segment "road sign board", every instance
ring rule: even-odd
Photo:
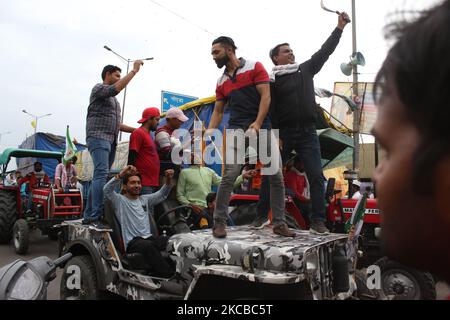
[[[176,93],[165,91],[161,91],[161,106],[162,112],[167,112],[170,108],[175,107],[179,107],[187,103],[198,99],[197,97]]]

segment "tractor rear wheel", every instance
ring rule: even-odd
[[[422,272],[402,265],[385,257],[383,257],[374,264],[379,266],[381,270],[381,285],[385,295],[393,295],[395,300],[436,300],[436,292],[435,283],[430,273],[426,272]]]
[[[12,237],[13,231],[13,226],[17,218],[17,206],[16,195],[14,192],[7,190],[0,190],[0,243],[3,244],[9,243]]]
[[[29,244],[29,229],[28,224],[24,219],[20,219],[15,222],[13,229],[13,233],[14,245],[16,253],[21,254],[26,254],[28,250]]]

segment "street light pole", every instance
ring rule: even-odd
[[[353,170],[359,170],[359,136],[360,126],[359,122],[360,116],[360,104],[359,100],[355,101],[357,106],[353,114],[353,138],[354,142],[353,163]],[[356,54],[357,50],[356,25],[356,11],[355,0],[352,0],[352,46],[353,54]],[[353,95],[354,99],[359,99],[358,84],[358,71],[357,64],[353,64]]]
[[[124,57],[117,53],[107,46],[105,44],[104,49],[105,49],[111,52],[127,63],[127,69],[126,74],[130,73],[129,72],[129,66],[130,62],[133,62],[139,60],[144,60],[142,61],[149,60],[153,60],[153,57],[150,58],[138,59],[133,60],[124,58]],[[124,90],[124,94],[122,106],[121,118],[121,122],[122,124],[124,120],[125,106],[126,101],[127,85]],[[122,137],[122,131],[120,131],[119,136],[119,141],[121,141]]]
[[[35,122],[34,131],[34,149],[36,146],[36,137],[37,129],[38,119],[49,116],[53,115],[50,113],[44,115],[38,116],[37,116],[28,112],[24,109],[21,111],[26,114],[27,114],[33,118]]]

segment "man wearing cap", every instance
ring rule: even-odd
[[[179,139],[173,136],[173,132],[181,127],[182,124],[189,119],[184,115],[183,111],[178,108],[171,108],[167,111],[166,116],[167,124],[159,128],[156,132],[155,139],[158,149],[159,158],[161,163],[161,173],[168,169],[174,169],[176,172],[176,177],[178,174],[178,167],[172,163],[171,156],[172,148],[180,143]]]
[[[121,79],[121,69],[116,66],[110,65],[105,66],[101,74],[103,82],[96,84],[92,90],[90,98],[90,103],[88,107],[86,129],[86,138],[88,149],[93,161],[94,169],[93,178],[89,192],[87,204],[84,213],[83,224],[93,224],[100,229],[104,227],[99,221],[103,212],[103,188],[106,183],[108,173],[114,161],[118,135],[119,131],[131,133],[135,129],[122,123],[120,104],[115,96],[123,90],[139,71],[143,63],[141,60],[136,60],[133,65],[133,69]]]
[[[142,118],[137,122],[142,125],[132,133],[130,137],[128,163],[128,165],[135,166],[141,175],[142,190],[141,195],[152,194],[159,185],[160,162],[159,159],[156,145],[151,136],[149,131],[156,131],[160,118],[160,112],[158,108],[151,107],[143,110]]]

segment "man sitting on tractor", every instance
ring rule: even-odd
[[[62,192],[66,189],[72,188],[76,188],[77,184],[77,173],[74,164],[78,158],[74,157],[67,161],[66,164],[61,163],[56,166],[55,173],[55,187],[58,191]]]
[[[165,170],[165,184],[160,190],[152,194],[144,195],[140,196],[142,188],[140,174],[134,166],[128,165],[117,175],[108,182],[104,187],[104,196],[111,201],[116,216],[122,228],[122,236],[124,243],[125,249],[127,253],[138,253],[142,254],[149,265],[149,272],[156,276],[167,278],[173,275],[174,270],[163,258],[160,251],[165,249],[167,242],[167,237],[156,237],[152,235],[149,217],[150,208],[164,201],[170,193],[172,179],[174,174],[174,170]],[[122,180],[124,194],[119,194],[114,191],[119,184]]]
[[[19,182],[19,190],[24,183],[28,183],[27,198],[27,204],[28,202],[27,208],[29,212],[32,208],[32,201],[30,195],[32,190],[40,187],[45,186],[50,187],[50,179],[47,174],[43,170],[42,163],[37,160],[34,164],[34,171],[28,174],[23,178]]]

